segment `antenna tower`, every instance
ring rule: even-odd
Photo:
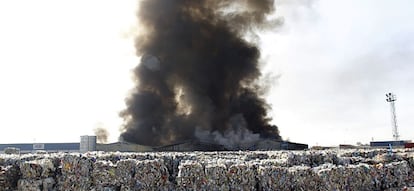
[[[395,107],[396,95],[392,93],[387,93],[386,96],[387,97],[386,101],[390,103],[391,111],[392,128],[393,132],[393,138],[395,141],[399,141],[400,135],[399,137],[397,122]]]

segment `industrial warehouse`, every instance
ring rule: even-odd
[[[308,149],[308,145],[306,144],[295,143],[286,141],[278,141],[270,139],[264,139],[251,143],[232,148],[227,148],[223,145],[197,140],[191,140],[173,144],[162,146],[154,147],[136,144],[122,141],[123,142],[119,142],[104,144],[98,144],[96,136],[81,136],[79,144],[75,142],[69,143],[27,143],[5,144],[0,144],[0,153],[17,152],[22,154],[27,153],[37,153],[46,152],[50,153],[61,152],[80,152],[82,153],[91,151],[120,152],[143,152],[172,151],[177,152],[200,151],[235,151],[242,150],[249,151],[259,150],[263,151],[274,150],[301,150]]]
[[[236,148],[227,148],[223,145],[197,140],[191,140],[173,144],[162,146],[154,147],[126,142],[118,142],[103,144],[96,142],[96,136],[81,136],[80,142],[64,143],[26,143],[4,144],[0,144],[0,153],[19,153],[23,154],[28,153],[42,153],[46,152],[48,153],[65,152],[69,153],[74,152],[78,152],[82,153],[91,151],[120,152],[180,152],[203,151],[236,151],[240,150],[247,151],[261,151],[284,150],[305,150],[309,148],[307,144],[296,143],[287,141],[279,141],[268,139],[263,139],[253,143],[240,146]],[[337,147],[321,147],[316,146],[311,148],[318,149],[327,149],[331,148],[348,149],[355,149],[359,148],[363,149],[376,148],[413,148],[414,144],[409,140],[401,141],[373,141],[367,146],[344,145],[340,145]]]

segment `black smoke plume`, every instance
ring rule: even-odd
[[[278,128],[269,124],[271,119],[267,117],[267,105],[259,92],[261,92],[257,82],[261,74],[259,70],[259,63],[260,51],[254,42],[257,37],[253,31],[271,28],[277,25],[277,21],[268,19],[268,15],[274,11],[273,0],[141,0],[138,16],[143,32],[136,39],[136,47],[137,55],[141,57],[141,62],[134,70],[136,89],[126,100],[127,107],[121,114],[125,121],[123,132],[120,137],[125,141],[148,145],[162,145],[192,139],[205,139],[225,144],[237,144],[246,140],[251,140],[256,138],[267,138],[280,139]],[[228,141],[232,139],[237,141]]]

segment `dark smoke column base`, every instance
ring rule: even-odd
[[[126,100],[127,107],[121,114],[125,121],[122,135],[122,139],[128,142],[152,146],[161,146],[196,139],[221,144],[228,141],[235,147],[256,137],[281,140],[277,126],[270,124],[271,119],[267,117],[267,112],[270,108],[263,98],[259,80],[261,76],[259,65],[260,53],[256,40],[246,40],[246,36],[257,40],[257,31],[273,28],[282,23],[278,20],[269,20],[267,16],[274,12],[274,0],[249,0],[245,1],[231,0],[201,0],[197,1],[179,0],[142,0],[137,14],[143,32],[137,36],[135,45],[137,56],[141,57],[141,61],[134,71],[136,86],[132,93]],[[200,136],[195,136],[199,132],[207,132]]]

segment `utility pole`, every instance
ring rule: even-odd
[[[395,107],[396,95],[392,93],[387,93],[386,96],[387,97],[386,101],[390,103],[391,111],[392,128],[393,132],[393,137],[394,141],[399,141],[400,135],[399,137],[397,122]]]

